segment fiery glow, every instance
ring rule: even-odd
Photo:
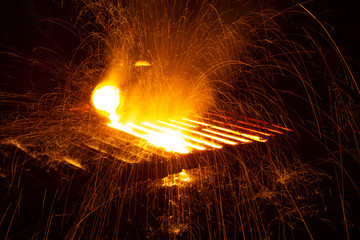
[[[116,111],[120,104],[120,90],[115,86],[110,83],[105,82],[98,85],[93,92],[92,98],[92,102],[95,108],[101,111],[103,113],[104,111],[109,118],[111,122],[111,123],[116,122],[117,122],[119,118],[116,112]]]
[[[163,183],[162,185],[165,187],[169,187],[176,186],[181,187],[185,186],[191,182],[192,180],[188,173],[183,169],[181,172],[176,174],[170,175],[169,176],[162,179]]]
[[[81,169],[85,169],[82,165],[78,160],[67,157],[62,158],[68,163],[72,165]]]
[[[137,61],[135,64],[136,67],[138,67],[151,66],[151,64],[147,61]]]
[[[266,142],[267,140],[255,135],[242,133],[237,131],[233,131],[233,130],[221,127],[215,125],[209,124],[204,123],[188,119],[184,119],[184,120],[200,124],[201,125],[216,129],[233,134],[242,136],[255,141],[262,142]],[[239,141],[246,142],[252,142],[248,140],[243,138],[240,138],[229,135],[215,131],[207,129],[203,129],[204,131],[209,132],[220,135],[228,137]]]
[[[234,145],[252,143],[253,141],[260,142],[267,142],[266,136],[273,135],[262,131],[264,129],[274,133],[283,133],[276,129],[269,129],[263,126],[269,124],[260,122],[256,124],[235,120],[228,118],[233,122],[241,123],[236,125],[216,120],[196,117],[197,120],[188,118],[176,119],[168,119],[167,121],[159,120],[154,122],[146,121],[139,123],[121,120],[121,107],[123,103],[121,99],[121,92],[119,88],[109,82],[105,82],[98,85],[95,89],[93,93],[92,99],[94,107],[102,114],[107,116],[110,121],[109,126],[144,140],[150,145],[164,149],[165,151],[182,154],[189,153],[195,150],[199,151],[209,149],[219,149],[226,145]],[[240,125],[252,126],[259,130],[250,129]],[[271,125],[274,127],[277,125]]]

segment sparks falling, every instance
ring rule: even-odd
[[[342,163],[359,160],[358,125],[356,110],[357,85],[340,52],[320,22],[299,3],[283,12],[270,10],[245,11],[247,3],[215,0],[185,1],[151,0],[147,1],[79,0],[79,14],[69,28],[79,42],[79,46],[71,52],[71,59],[60,59],[63,55],[52,49],[44,55],[45,48],[34,49],[41,56],[54,56],[45,60],[29,58],[30,65],[38,69],[40,78],[33,78],[30,70],[20,83],[31,83],[26,95],[0,91],[1,117],[0,181],[5,182],[3,201],[4,211],[0,223],[0,239],[32,236],[47,239],[120,239],[125,237],[144,239],[228,239],[233,236],[246,239],[270,239],[296,235],[299,228],[302,236],[316,239],[317,230],[310,223],[325,218],[332,231],[343,231],[346,235],[351,225],[347,220],[349,203],[346,193],[354,183]],[[317,37],[308,25],[301,25],[288,35],[283,24],[298,23],[290,16],[307,15],[325,39]],[[327,209],[335,206],[333,196],[339,196],[338,221],[329,220]],[[9,85],[15,79],[13,74],[7,74]],[[327,169],[335,169],[335,178]],[[335,56],[327,61],[329,51]],[[30,207],[30,217],[23,213]],[[339,75],[334,71],[344,66]],[[30,205],[22,204],[31,198]],[[27,226],[24,219],[32,219]],[[325,197],[329,188],[331,197]]]

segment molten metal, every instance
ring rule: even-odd
[[[115,86],[110,83],[104,82],[106,83],[99,84],[95,89],[93,92],[92,98],[92,102],[95,108],[99,110],[100,110],[101,113],[106,113],[106,114],[109,118],[111,122],[117,122],[119,118],[116,112],[116,111],[120,104],[120,90]]]
[[[121,122],[121,117],[119,113],[122,110],[120,105],[121,101],[120,89],[110,83],[106,82],[98,85],[95,89],[93,93],[92,99],[94,107],[101,113],[109,118],[108,126],[122,131],[144,140],[153,146],[162,148],[169,152],[185,154],[195,150],[218,149],[222,148],[224,144],[229,145],[234,145],[252,143],[253,141],[260,142],[267,142],[266,137],[272,136],[273,133],[283,134],[282,130],[289,130],[276,125],[264,126],[268,124],[254,120],[248,120],[252,122],[237,121],[230,118],[225,118],[240,125],[231,124],[219,120],[213,119],[195,117],[191,119],[189,118],[183,118],[179,120],[169,119],[167,121],[143,122],[139,123],[127,122]],[[217,118],[221,117],[214,114],[209,114]]]

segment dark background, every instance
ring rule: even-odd
[[[33,51],[38,47],[44,48],[59,53],[63,56],[65,61],[73,56],[75,49],[79,46],[78,29],[72,28],[72,24],[77,20],[76,13],[81,6],[73,0],[0,0],[0,52],[7,52],[18,53],[27,57],[42,58],[46,58],[44,51]],[[359,79],[360,59],[360,1],[315,0],[307,2],[303,5],[310,10],[324,25],[334,39],[339,48],[344,55],[350,66],[356,79]],[[280,11],[296,5],[296,1],[267,0],[263,1],[249,0],[241,1],[230,1],[235,14],[241,15],[251,11],[258,11],[262,9],[273,9]],[[307,15],[298,13],[296,17],[287,16],[289,22],[285,23],[290,31],[296,28],[313,26],[319,29],[314,20]],[[12,67],[7,64],[10,59],[3,55],[0,58],[0,74]],[[301,10],[298,6],[291,10]],[[0,88],[6,87],[2,83]]]
[[[31,50],[36,46],[41,46],[54,44],[59,45],[65,49],[70,49],[77,46],[66,40],[70,37],[65,34],[61,37],[59,31],[64,34],[65,30],[53,23],[48,22],[43,20],[50,18],[54,18],[72,22],[76,19],[76,11],[77,5],[74,0],[0,0],[0,44],[23,51],[27,51]],[[358,59],[360,48],[360,1],[316,0],[303,3],[327,28],[344,54],[352,62],[359,64]],[[232,6],[241,13],[253,10],[266,9],[275,9],[281,11],[297,3],[294,1],[271,0],[259,1],[244,0],[237,3],[233,1]],[[297,19],[300,21],[306,19],[305,15],[303,19]]]
[[[54,55],[48,55],[43,51],[33,50],[39,47],[53,50],[61,55],[64,61],[72,57],[76,48],[79,44],[78,29],[70,27],[76,20],[77,6],[73,0],[0,0],[0,52],[4,52],[0,56],[0,91],[18,91],[20,86],[24,91],[36,88],[34,82],[45,81],[47,72],[43,72],[32,67],[25,61],[18,61],[14,55],[18,54],[28,58],[43,59],[54,57]],[[316,0],[304,4],[325,26],[344,55],[356,79],[360,79],[360,2],[354,1]],[[250,1],[246,0],[232,3],[233,7],[240,13],[270,8],[281,11],[295,5],[294,1],[271,0],[265,1]],[[32,208],[32,204],[41,203],[43,194],[32,195],[30,191],[24,200],[25,215],[30,219],[20,220],[19,226],[29,226],[29,223],[20,223],[32,221],[31,217],[37,214],[36,212],[41,206]],[[307,15],[299,15],[295,17],[288,16],[289,22],[285,24],[284,28],[296,32],[296,28],[315,26],[314,20]],[[40,168],[32,167],[38,170],[35,174],[38,178],[47,179],[49,183],[46,187],[49,195],[55,194],[51,192],[59,186],[55,179],[51,179],[51,174],[44,173]],[[348,204],[353,206],[348,208],[352,217],[350,224],[359,224],[357,214],[359,210],[355,200],[351,202],[351,196],[358,193],[348,192],[349,199]],[[36,186],[27,188],[35,192],[43,192],[37,188],[37,183],[32,183],[36,177],[30,177],[23,180],[30,181],[24,184]],[[319,232],[324,232],[316,236],[324,235],[324,239],[329,239],[334,232],[328,231],[327,227],[319,228]],[[335,221],[341,230],[341,212],[329,214],[329,218],[339,218]],[[304,154],[311,154],[308,144],[303,147]],[[329,205],[339,206],[338,200],[329,200]],[[344,235],[340,233],[337,237],[341,239]],[[313,229],[320,223],[315,222]],[[77,199],[75,188],[74,191],[75,199]],[[57,19],[54,23],[49,19]],[[351,165],[345,167],[352,169]],[[80,181],[83,176],[79,175]],[[318,30],[314,27],[314,32]],[[330,58],[334,56],[329,54]]]

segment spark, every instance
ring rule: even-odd
[[[22,186],[21,174],[31,174],[35,179],[42,178],[38,171],[31,172],[28,156],[46,171],[54,169],[62,179],[68,179],[68,185],[77,180],[78,167],[89,177],[81,190],[81,198],[72,201],[70,192],[62,214],[49,214],[48,220],[35,225],[34,234],[50,233],[49,239],[58,233],[51,233],[53,217],[64,216],[62,221],[71,223],[66,234],[66,239],[82,239],[121,238],[121,228],[130,220],[137,228],[136,233],[139,238],[166,238],[167,230],[173,239],[180,237],[228,238],[233,233],[238,236],[267,239],[276,235],[275,229],[279,229],[279,236],[297,227],[300,218],[311,239],[312,231],[307,226],[308,208],[316,209],[309,201],[311,194],[322,194],[318,183],[327,177],[314,166],[306,163],[314,159],[305,159],[294,144],[303,141],[297,131],[303,129],[311,135],[311,142],[322,146],[325,157],[336,163],[333,167],[342,169],[337,175],[342,203],[346,203],[344,156],[350,155],[359,160],[358,123],[352,109],[357,92],[349,94],[340,87],[354,84],[345,77],[336,75],[326,60],[325,47],[305,30],[306,26],[297,28],[304,30],[306,40],[319,49],[310,49],[286,37],[277,21],[288,14],[265,11],[235,18],[220,1],[139,1],[80,0],[84,6],[76,23],[82,44],[79,49],[89,49],[88,56],[78,65],[73,61],[60,64],[59,54],[54,58],[55,82],[59,84],[58,88],[42,89],[41,84],[34,83],[36,91],[25,94],[0,93],[1,102],[9,113],[1,113],[4,124],[1,128],[1,141],[5,146],[1,153],[11,166],[0,171],[4,181],[11,177],[8,186]],[[318,91],[313,79],[322,80],[317,76],[311,76],[324,69],[326,91]],[[24,153],[26,161],[16,155],[7,154],[7,145],[15,146],[17,154]],[[296,111],[304,106],[312,111],[315,120]],[[282,89],[281,78],[297,89]],[[349,226],[347,219],[346,207],[342,206],[345,227]],[[65,216],[77,214],[74,225]],[[324,59],[314,70],[313,59]],[[9,226],[8,230],[17,236],[17,228]],[[38,60],[40,69],[50,63]],[[13,210],[14,219],[24,211]],[[294,103],[287,100],[287,94],[295,97]],[[274,136],[281,136],[282,141],[271,141]],[[70,164],[73,172],[69,173],[65,167]],[[59,196],[53,203],[56,212]],[[82,15],[87,23],[82,29]],[[342,60],[336,66],[347,66]],[[142,226],[136,226],[138,215]],[[8,221],[4,213],[2,224]],[[73,202],[79,203],[68,211]],[[270,215],[267,209],[275,209]]]

